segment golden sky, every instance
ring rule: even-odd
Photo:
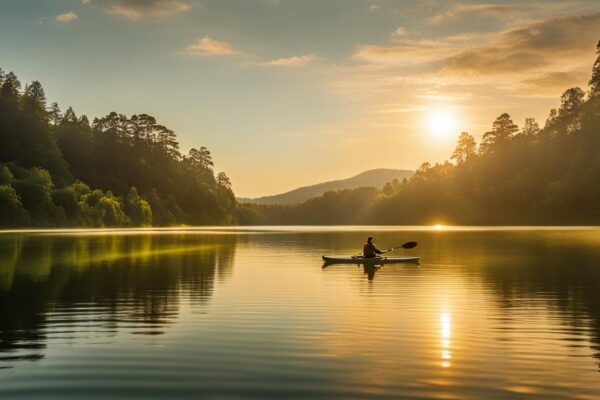
[[[542,126],[550,108],[558,106],[561,92],[572,86],[586,87],[600,34],[600,3],[594,0],[556,1],[453,2],[449,1],[279,0],[232,1],[214,0],[55,0],[51,1],[7,0],[0,15],[0,68],[14,71],[24,82],[40,79],[50,100],[93,118],[114,110],[125,114],[150,113],[178,134],[183,152],[192,147],[207,146],[213,153],[217,168],[230,174],[237,196],[253,196],[271,194],[326,180],[343,178],[376,167],[416,169],[423,161],[437,162],[447,160],[459,133],[466,130],[479,139],[499,114],[507,111],[518,124],[534,116]]]

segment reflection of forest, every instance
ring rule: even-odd
[[[498,305],[504,313],[503,324],[504,329],[509,329],[510,322],[520,317],[519,310],[527,309],[534,310],[544,303],[548,313],[558,315],[563,322],[561,329],[565,345],[573,347],[591,346],[582,341],[589,334],[594,355],[600,364],[600,289],[600,238],[595,233],[582,231],[566,233],[555,232],[535,233],[503,233],[488,234],[484,240],[473,235],[451,243],[440,241],[438,250],[443,252],[448,250],[465,252],[465,265],[473,266],[476,271],[468,271],[480,276],[487,285],[492,288],[498,299]]]
[[[50,337],[74,338],[79,331],[97,336],[114,334],[123,328],[137,334],[161,334],[166,326],[178,317],[180,296],[191,299],[193,304],[204,304],[211,297],[215,282],[230,276],[237,239],[236,235],[113,235],[69,236],[16,235],[0,237],[0,361],[43,358],[42,350]]]

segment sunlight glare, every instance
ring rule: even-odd
[[[450,348],[451,326],[451,316],[449,312],[444,312],[440,314],[441,330],[441,348],[442,346],[441,355],[442,360],[440,364],[443,368],[447,368],[451,366],[452,354]]]
[[[457,128],[457,123],[455,114],[452,110],[444,108],[438,108],[430,111],[427,116],[427,120],[428,132],[436,138],[439,139],[444,139],[449,138],[453,134],[454,134]]]

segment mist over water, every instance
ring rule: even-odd
[[[600,228],[458,228],[434,230],[430,228],[352,227],[310,228],[284,228],[12,232],[0,234],[0,398],[215,398],[224,399],[239,398],[408,398],[597,398],[600,392]],[[419,247],[394,254],[421,255],[421,264],[386,265],[373,271],[357,265],[333,265],[323,268],[322,254],[357,254],[368,234],[373,234],[379,248],[389,248],[411,240],[419,241]]]

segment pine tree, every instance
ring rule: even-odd
[[[600,97],[600,40],[597,45],[597,49],[596,52],[597,56],[592,70],[592,74],[591,78],[589,82],[590,92],[590,97],[596,98]]]
[[[493,123],[492,130],[484,134],[481,146],[481,150],[483,153],[492,152],[499,146],[507,144],[514,135],[518,132],[519,128],[512,120],[509,114],[503,112]]]
[[[477,147],[475,139],[473,136],[466,132],[462,132],[459,137],[457,145],[451,157],[458,164],[462,164],[476,155]]]

